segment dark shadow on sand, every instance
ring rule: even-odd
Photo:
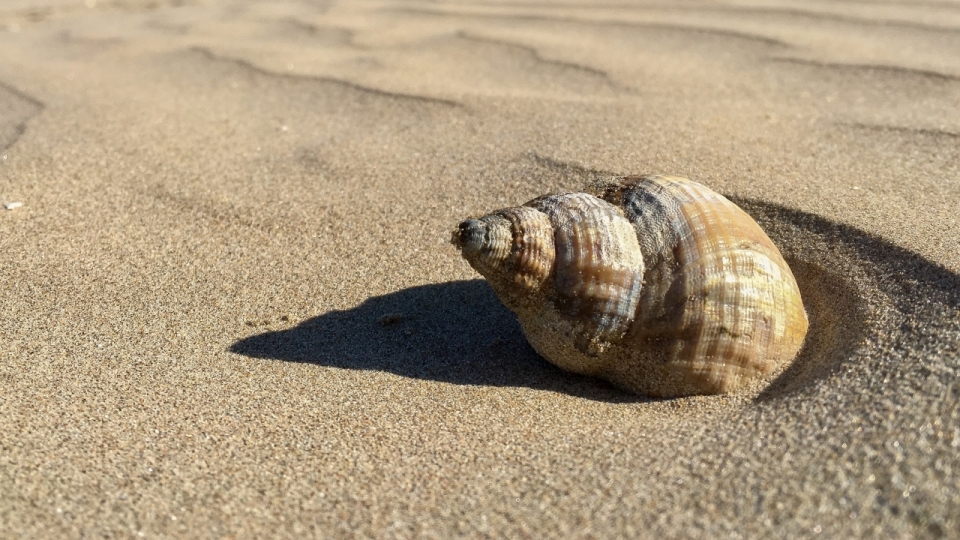
[[[559,392],[594,400],[613,402],[636,402],[644,399],[614,388],[602,381],[563,372],[540,357],[525,340],[515,316],[502,305],[486,282],[480,279],[419,286],[368,299],[353,309],[331,312],[309,319],[290,329],[263,333],[238,341],[229,350],[246,356],[309,363],[340,368],[385,371],[406,377],[458,384],[506,387],[524,387]]]
[[[245,356],[311,363],[340,368],[384,371],[407,377],[467,385],[522,387],[559,392],[588,399],[611,402],[637,402],[645,399],[619,390],[602,381],[563,372],[539,357],[525,340],[515,316],[502,305],[484,280],[471,280],[414,287],[369,299],[353,309],[328,313],[309,319],[290,329],[263,333],[237,341],[229,350]],[[904,340],[936,339],[919,331],[925,318],[933,321],[947,312],[956,312],[960,303],[960,276],[942,267],[874,235],[811,214],[760,201],[732,198],[757,220],[780,247],[796,275],[810,316],[811,329],[796,362],[762,392],[758,400],[784,398],[809,386],[811,382],[828,377],[847,362],[857,360],[863,341],[872,333],[899,333]],[[919,321],[917,328],[875,328],[869,318],[869,296],[879,293],[891,298],[898,311]]]

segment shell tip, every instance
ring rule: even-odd
[[[451,238],[451,243],[465,254],[471,254],[479,251],[483,244],[486,234],[486,227],[482,221],[475,219],[467,219],[459,224],[457,228],[453,231]]]

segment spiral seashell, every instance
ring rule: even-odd
[[[585,192],[550,195],[460,223],[451,240],[471,266],[486,278],[502,302],[517,315],[527,340],[541,356],[565,370],[607,379],[615,385],[642,394],[660,397],[728,393],[759,384],[782,370],[797,354],[809,326],[794,276],[778,250],[757,223],[731,201],[704,186],[679,176],[615,177],[590,186]]]

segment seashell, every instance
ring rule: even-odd
[[[552,363],[572,372],[604,378],[618,386],[642,394],[661,397],[727,393],[754,387],[777,374],[795,358],[809,326],[795,278],[779,251],[755,221],[727,198],[687,178],[664,176],[616,177],[595,183],[583,192],[549,195],[461,223],[451,239],[471,266],[486,278],[502,302],[518,316],[524,334],[537,352]]]

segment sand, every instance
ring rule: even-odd
[[[958,537],[960,528],[960,2],[636,2],[272,2],[193,0],[11,0],[0,6],[0,201],[24,205],[0,212],[0,538],[195,537],[567,538]],[[447,241],[459,220],[553,191],[573,190],[598,175],[650,172],[687,175],[735,199],[767,229],[796,272],[811,319],[811,334],[795,365],[760,394],[650,401],[556,369],[532,352],[513,317]]]

